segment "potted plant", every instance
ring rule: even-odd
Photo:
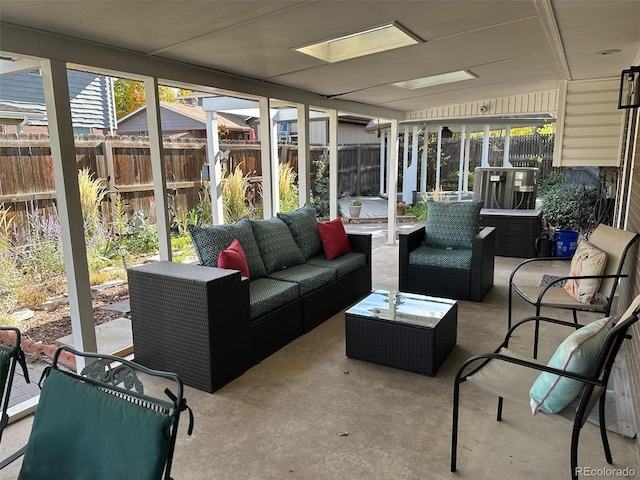
[[[353,218],[356,218],[360,216],[362,206],[362,202],[358,200],[354,200],[350,203],[349,208],[349,216]]]
[[[410,206],[402,202],[398,202],[396,205],[396,214],[400,216],[405,215],[406,211],[409,207]]]

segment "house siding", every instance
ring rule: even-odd
[[[633,140],[631,144],[633,153],[630,157],[632,167],[631,180],[631,194],[629,198],[629,206],[625,230],[640,232],[640,132],[638,128],[640,121],[640,112],[636,111],[636,128],[632,135]],[[632,338],[624,344],[623,350],[626,360],[630,378],[631,394],[636,420],[636,427],[640,418],[640,323],[636,323],[631,330]],[[638,259],[639,248],[637,244],[631,253],[626,272],[630,276],[621,282],[617,314],[621,314],[626,307],[640,292],[640,263]],[[640,446],[636,436],[636,446],[640,457]]]
[[[558,89],[549,90],[489,99],[422,110],[407,114],[406,119],[411,120],[444,119],[478,117],[484,115],[479,109],[483,106],[488,107],[488,119],[492,116],[536,114],[551,114],[558,111]]]
[[[178,132],[196,130],[206,130],[206,123],[186,116],[165,108],[161,108],[161,127],[163,132]],[[124,134],[146,132],[148,131],[146,113],[146,109],[118,124],[118,134]]]
[[[101,75],[72,70],[68,70],[68,79],[72,118],[74,128],[99,129],[109,130],[116,127],[113,115],[113,108],[114,102],[110,79]],[[26,108],[41,112],[46,113],[43,85],[41,75],[24,72],[19,74],[0,76],[0,101],[7,104]],[[47,120],[32,120],[31,125],[47,125]]]
[[[620,165],[620,145],[623,120],[623,112],[617,109],[619,86],[619,79],[611,78],[586,81],[575,81],[567,82],[561,93],[561,106],[558,117],[557,132],[562,141],[557,143],[554,154],[554,166],[561,167],[604,166],[616,167]]]

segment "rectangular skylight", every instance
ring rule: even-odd
[[[421,40],[396,22],[375,27],[362,31],[302,47],[294,48],[297,51],[331,63],[394,49],[423,42]]]
[[[393,85],[411,90],[449,83],[476,78],[478,77],[467,70],[461,70],[437,75],[404,81],[402,82],[393,83]]]

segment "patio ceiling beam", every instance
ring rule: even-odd
[[[44,94],[50,135],[50,141],[58,209],[71,320],[74,348],[80,351],[97,352],[97,345],[95,332],[91,292],[79,186],[78,181],[78,171],[70,105],[69,87],[67,76],[67,66],[65,62],[53,60],[43,60],[41,64]],[[85,361],[80,357],[76,359],[79,372],[85,365]]]
[[[2,50],[15,54],[60,60],[70,63],[69,67],[90,67],[94,71],[113,76],[119,72],[125,76],[142,80],[146,77],[156,78],[162,83],[186,83],[224,90],[229,94],[233,92],[248,94],[258,97],[271,97],[298,104],[308,104],[327,109],[333,109],[365,116],[404,119],[404,113],[397,110],[355,102],[328,98],[324,96],[288,86],[280,85],[222,71],[143,54],[96,43],[77,39],[40,30],[0,22],[0,43]]]

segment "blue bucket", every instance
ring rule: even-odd
[[[572,257],[577,247],[579,232],[571,230],[557,230],[554,234],[554,256],[559,257]]]

